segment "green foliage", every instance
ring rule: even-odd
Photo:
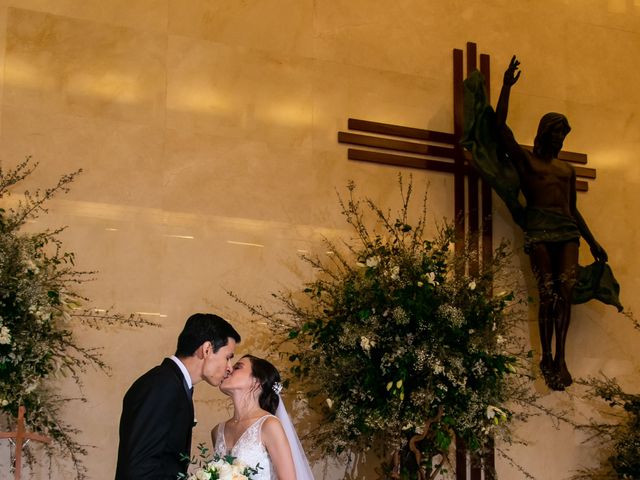
[[[290,293],[276,295],[285,308],[283,313],[271,315],[257,308],[251,310],[267,319],[274,330],[286,339],[284,348],[290,350],[291,372],[294,379],[304,385],[310,404],[321,412],[323,422],[310,436],[324,454],[362,453],[374,447],[386,452],[408,452],[409,440],[416,439],[420,454],[402,466],[416,473],[418,460],[426,469],[443,467],[431,465],[431,459],[439,453],[446,457],[455,436],[462,438],[472,452],[481,453],[493,437],[505,432],[513,415],[508,402],[520,400],[527,379],[517,373],[529,361],[519,348],[514,326],[519,319],[517,302],[512,289],[493,289],[501,282],[507,284],[513,280],[505,274],[509,256],[504,245],[496,250],[493,261],[472,277],[463,273],[468,259],[464,253],[453,254],[450,247],[455,239],[451,228],[445,227],[435,239],[425,239],[426,197],[419,218],[413,223],[409,219],[412,184],[405,188],[400,177],[403,206],[395,217],[370,201],[355,198],[355,186],[350,183],[348,199],[339,199],[343,214],[356,233],[358,240],[343,253],[335,244],[327,243],[332,254],[325,258],[302,257],[318,271],[316,279],[304,287],[304,298]],[[374,216],[379,233],[371,232],[366,223],[367,215]]]
[[[606,407],[606,415],[613,420],[609,422],[599,422],[593,421],[587,425],[582,425],[578,427],[590,434],[589,440],[598,444],[601,457],[601,463],[598,467],[583,469],[573,478],[577,479],[594,480],[640,479],[640,395],[625,393],[615,379],[604,377],[600,378],[590,378],[581,383],[588,387],[587,398],[598,400],[602,407]]]
[[[96,350],[79,345],[73,335],[73,324],[77,321],[94,327],[117,324],[140,326],[150,323],[135,316],[128,316],[82,308],[89,300],[77,292],[77,287],[92,277],[94,272],[77,271],[74,266],[75,253],[64,251],[58,236],[62,229],[33,233],[22,233],[25,222],[47,212],[43,205],[56,194],[68,192],[70,184],[81,171],[62,176],[54,187],[42,191],[26,192],[14,208],[0,208],[0,411],[8,419],[6,427],[13,429],[19,405],[25,405],[28,428],[52,437],[54,446],[48,450],[51,455],[70,458],[74,465],[79,479],[85,475],[81,457],[87,453],[85,447],[77,442],[74,436],[79,430],[61,420],[61,408],[69,399],[61,397],[52,387],[52,380],[70,375],[80,387],[81,376],[90,365],[106,372],[108,368]],[[10,196],[10,189],[30,175],[37,166],[28,158],[13,170],[6,171],[0,170],[0,200]]]

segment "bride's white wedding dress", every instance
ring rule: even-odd
[[[263,424],[266,419],[271,417],[276,418],[272,415],[265,415],[257,420],[244,431],[231,450],[228,449],[224,434],[226,421],[218,424],[214,449],[215,453],[222,455],[230,455],[237,458],[250,467],[254,468],[259,465],[258,473],[252,477],[255,480],[277,480],[271,460],[261,438],[261,429]]]

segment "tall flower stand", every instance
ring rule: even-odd
[[[21,476],[22,456],[23,447],[31,440],[37,441],[43,443],[50,443],[51,439],[43,435],[26,431],[24,418],[25,412],[25,406],[19,406],[16,431],[12,432],[0,432],[0,439],[6,439],[13,440],[15,444],[14,476],[15,480],[20,480]]]

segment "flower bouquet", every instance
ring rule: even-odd
[[[208,460],[208,448],[203,444],[199,444],[198,449],[200,453],[199,459],[190,459],[190,464],[198,467],[192,474],[179,474],[177,479],[188,480],[252,480],[254,477],[262,467],[256,464],[255,468],[250,467],[237,458],[230,455],[222,456],[218,454],[214,454],[212,459]]]

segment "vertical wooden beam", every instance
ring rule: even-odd
[[[463,51],[459,49],[453,49],[453,88],[454,110],[454,153],[455,157],[454,162],[454,205],[455,221],[456,243],[456,252],[464,252],[466,231],[465,226],[466,207],[465,209],[465,180],[464,163],[465,161],[460,141],[463,129]],[[464,274],[464,271],[459,271],[458,274]]]
[[[467,199],[468,215],[469,235],[468,239],[469,243],[469,274],[476,277],[479,273],[479,248],[480,226],[480,217],[481,215],[479,203],[479,175],[472,169],[467,177],[468,192]],[[467,69],[466,73],[468,77],[472,71],[477,70],[477,45],[472,42],[467,42],[467,57],[466,59]]]
[[[482,221],[482,261],[484,265],[488,265],[492,261],[493,247],[493,234],[492,211],[492,188],[485,182],[481,180],[481,199]],[[489,103],[491,102],[490,91],[490,83],[491,79],[490,72],[490,55],[480,54],[480,70],[486,80],[487,92],[487,99]]]
[[[477,69],[477,44],[473,42],[467,42],[466,49],[467,47],[467,56],[466,60],[467,66],[467,76],[472,72]]]
[[[481,458],[473,456],[475,457],[470,459],[471,466],[470,471],[470,480],[482,480],[482,470]]]
[[[466,446],[464,442],[460,437],[456,436],[456,480],[467,480],[467,451]]]
[[[492,209],[492,190],[489,184],[485,181],[481,181],[482,228],[482,259],[483,265],[487,265],[492,262],[493,252],[493,232]],[[491,101],[491,82],[490,59],[489,55],[480,54],[480,71],[484,75],[487,92],[487,100],[490,105]],[[483,459],[485,478],[488,478],[488,472],[494,473],[495,467],[495,450],[493,440],[491,440],[488,450]]]
[[[495,473],[495,445],[493,439],[488,443],[488,452],[484,458],[484,463],[485,479],[494,478],[489,476]]]
[[[21,480],[21,472],[22,464],[21,466],[22,451],[24,443],[24,439],[26,431],[25,426],[25,406],[19,406],[15,443],[15,465],[14,476],[15,480]]]

